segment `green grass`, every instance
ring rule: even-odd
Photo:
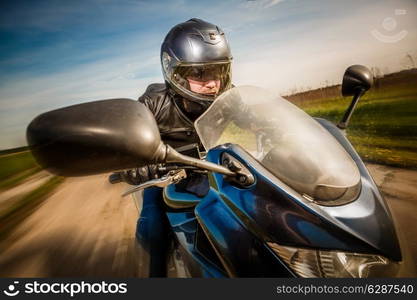
[[[376,91],[372,91],[364,96],[359,102],[353,114],[346,134],[364,160],[389,165],[410,168],[417,168],[417,87],[410,86],[391,86],[381,90]],[[331,98],[327,99],[313,99],[297,105],[303,109],[312,116],[324,118],[336,123],[340,121],[352,98]]]
[[[233,123],[230,123],[224,131],[222,135],[218,141],[216,143],[220,145],[226,143],[230,143],[242,145],[245,145],[246,149],[247,150],[252,151],[256,151],[257,148],[256,143],[256,138],[255,134],[251,131],[240,128]]]
[[[349,139],[364,161],[406,168],[417,169],[417,86],[393,85],[375,91],[371,91],[361,98],[353,114],[346,132]],[[351,97],[339,98],[313,99],[296,104],[313,117],[321,117],[336,123],[340,121],[351,101]],[[255,136],[246,132],[231,123],[218,143],[221,144],[227,142],[239,144],[244,144],[252,150],[256,149]]]
[[[11,188],[18,185],[19,184],[32,175],[40,171],[41,167],[34,167],[20,172],[10,177],[5,179],[0,182],[0,191],[3,190]]]
[[[29,151],[24,151],[16,153],[0,155],[0,190],[3,189],[9,188],[18,184],[28,177],[39,171],[41,168],[37,164]]]

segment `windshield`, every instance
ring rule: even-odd
[[[303,195],[306,199],[327,205],[338,205],[355,199],[360,190],[360,175],[355,163],[350,156],[328,131],[306,113],[280,96],[275,96],[263,89],[251,86],[242,86],[233,88],[219,96],[205,113],[196,120],[195,127],[206,150],[225,143],[231,143],[238,144],[253,156],[265,167],[282,181]]]

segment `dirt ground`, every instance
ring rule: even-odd
[[[136,276],[137,272],[135,258],[134,235],[138,212],[131,197],[121,198],[122,193],[128,185],[122,184],[112,185],[107,182],[107,175],[72,178],[67,178],[61,186],[29,217],[22,222],[7,239],[0,244],[1,253],[0,260],[0,277],[65,277],[90,276],[131,277]]]
[[[132,277],[138,275],[134,235],[138,212],[131,197],[122,198],[121,194],[128,186],[124,184],[109,185],[106,175],[85,177],[69,178],[31,215],[18,225],[9,237],[0,244],[0,277]],[[390,207],[400,234],[402,246],[406,247],[417,258],[417,216],[417,171],[400,169],[377,165],[368,165],[369,170],[380,187]]]

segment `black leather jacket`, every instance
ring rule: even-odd
[[[145,92],[138,100],[149,108],[155,117],[163,141],[185,155],[193,156],[198,158],[198,154],[197,147],[202,149],[202,145],[194,127],[193,121],[186,114],[187,112],[181,108],[182,98],[176,95],[164,84],[155,83],[148,86]],[[206,176],[192,173],[187,175],[187,179],[182,181],[179,186],[189,192],[202,197],[208,192],[209,186]],[[155,165],[151,165],[136,170],[136,175],[132,176],[125,176],[125,181],[131,184],[139,184],[150,179],[155,177],[156,172]],[[194,118],[198,116],[194,114]]]
[[[193,123],[183,110],[180,108],[182,99],[172,93],[165,83],[155,83],[149,85],[145,92],[138,100],[149,108],[154,115],[163,141],[179,151],[182,152],[187,149],[189,145],[201,145],[198,135],[196,133]]]

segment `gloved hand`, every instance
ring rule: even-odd
[[[150,165],[143,167],[130,170],[114,173],[110,175],[109,179],[110,183],[115,183],[123,181],[129,184],[134,185],[138,185],[145,182],[159,177],[158,170],[158,165]]]

